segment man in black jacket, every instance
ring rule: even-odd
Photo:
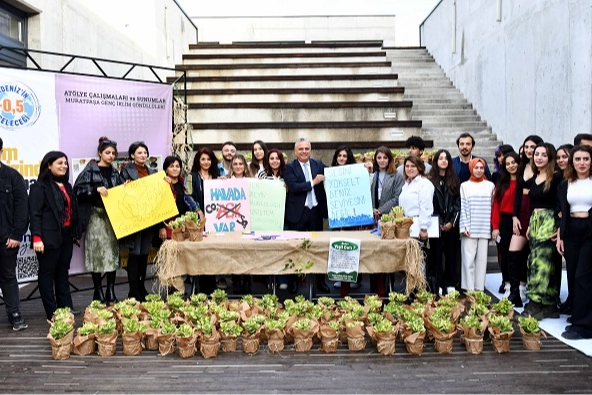
[[[16,263],[19,246],[28,226],[28,197],[23,177],[14,169],[0,162],[0,285],[9,321],[15,332],[29,327],[22,317],[20,311],[19,289],[16,274]],[[2,154],[3,142],[0,137],[0,158]]]

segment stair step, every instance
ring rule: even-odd
[[[330,80],[305,80],[265,80],[229,81],[199,81],[187,82],[187,89],[255,89],[259,88],[266,89],[289,89],[293,88],[298,89],[338,89],[357,88],[364,89],[368,88],[381,89],[385,88],[390,89],[398,87],[397,79],[385,80],[362,80],[344,79],[338,80],[334,79]],[[178,89],[183,89],[182,84],[178,84]]]
[[[220,65],[247,64],[275,64],[278,62],[284,62],[289,61],[296,64],[303,63],[349,63],[376,62],[386,62],[386,57],[378,55],[380,56],[336,57],[326,58],[304,57],[288,58],[284,57],[282,58],[269,56],[265,58],[222,58],[218,57],[206,59],[197,58],[199,59],[190,58],[183,59],[183,65]]]
[[[407,124],[403,122],[380,122],[385,126],[362,126],[365,122],[343,122],[332,124],[327,122],[313,123],[300,123],[270,124],[262,123],[248,125],[251,127],[236,127],[246,125],[220,124],[212,124],[192,123],[193,130],[192,134],[193,140],[205,145],[216,145],[229,140],[237,142],[243,141],[252,142],[264,136],[266,141],[276,141],[293,142],[299,137],[307,137],[314,141],[338,141],[357,143],[365,141],[383,141],[387,144],[394,140],[403,141],[413,135],[419,135],[421,131],[421,126]]]
[[[346,75],[365,74],[382,74],[390,72],[390,67],[386,66],[364,66],[360,63],[356,65],[344,63],[343,65],[338,65],[334,63],[330,66],[317,63],[310,67],[290,67],[298,65],[293,64],[277,65],[267,65],[263,68],[246,67],[222,69],[218,68],[196,69],[191,68],[187,70],[188,77],[235,77],[285,75],[286,73],[297,75],[314,75],[325,74],[329,75],[336,74]],[[192,64],[184,67],[194,67]]]
[[[369,107],[321,108],[317,107],[305,108],[242,108],[238,107],[220,108],[207,108],[207,104],[235,104],[233,103],[189,103],[189,109],[196,105],[203,107],[204,111],[188,111],[188,122],[202,122],[209,123],[233,120],[244,122],[295,122],[299,121],[308,122],[333,121],[379,121],[389,119],[386,115],[390,114],[396,120],[410,120],[409,108],[393,107],[367,108]],[[317,106],[324,103],[318,101]]]
[[[381,93],[374,89],[368,89],[368,93],[347,93],[331,92],[324,90],[319,92],[299,93],[285,93],[280,90],[276,93],[261,94],[253,93],[246,94],[234,93],[206,94],[195,94],[188,90],[187,103],[202,102],[212,103],[249,102],[365,102],[388,101],[404,101],[403,93],[394,91],[394,89],[403,89],[401,88],[389,88],[387,93]]]

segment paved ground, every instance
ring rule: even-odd
[[[543,349],[538,352],[523,351],[519,334],[515,335],[511,343],[511,353],[501,355],[494,353],[486,343],[483,354],[475,356],[468,354],[456,339],[452,355],[437,354],[431,345],[426,345],[423,356],[408,355],[403,344],[397,343],[395,356],[386,357],[378,354],[370,343],[363,352],[351,352],[342,344],[336,354],[326,354],[317,350],[316,344],[309,353],[297,353],[289,349],[278,355],[270,354],[264,349],[252,357],[239,351],[227,354],[221,352],[217,358],[206,360],[199,356],[183,360],[175,354],[160,358],[155,351],[146,351],[135,357],[123,356],[120,342],[115,356],[103,358],[96,355],[82,357],[74,355],[67,361],[52,361],[50,344],[46,338],[48,328],[39,299],[21,302],[23,313],[30,326],[27,330],[15,333],[5,324],[0,325],[0,391],[4,393],[207,393],[385,393],[589,393],[592,388],[592,374],[590,359],[553,338],[543,340]],[[90,302],[92,292],[87,290],[73,294],[75,306],[82,308]],[[73,284],[83,288],[91,285],[88,277],[74,277]],[[116,286],[119,297],[124,297],[127,292],[127,284]],[[21,291],[24,296],[32,290],[32,284]]]

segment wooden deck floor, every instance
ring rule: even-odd
[[[592,371],[589,358],[552,337],[543,341],[543,349],[539,352],[523,351],[519,334],[514,334],[510,353],[501,355],[494,353],[489,344],[485,345],[483,354],[475,356],[468,354],[456,339],[452,355],[437,354],[431,345],[427,345],[422,356],[407,355],[403,344],[397,342],[395,355],[390,357],[380,356],[369,342],[364,352],[351,352],[342,344],[336,354],[326,354],[317,350],[317,345],[309,353],[296,353],[288,348],[279,355],[272,355],[262,348],[258,354],[249,356],[239,351],[227,354],[221,352],[217,358],[206,360],[198,356],[184,360],[175,355],[161,357],[154,351],[145,351],[139,356],[127,357],[122,354],[121,340],[115,356],[103,358],[96,355],[82,357],[74,355],[67,361],[52,361],[50,344],[46,337],[48,329],[40,299],[22,301],[22,312],[29,325],[29,329],[14,333],[7,323],[0,324],[0,391],[4,393],[240,393],[542,393],[589,393],[592,389]],[[73,293],[75,306],[81,308],[90,302],[91,290]],[[73,284],[81,287],[90,286],[90,278],[73,278]],[[127,285],[118,285],[116,289],[122,298],[127,292]],[[33,284],[20,291],[25,295],[32,290]]]

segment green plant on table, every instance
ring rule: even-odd
[[[364,325],[364,323],[360,321],[351,321],[353,322],[348,322],[346,325],[347,328],[354,328],[358,326],[363,327]]]
[[[381,314],[375,313],[369,313],[367,317],[368,320],[371,325],[374,326],[378,323],[385,319],[384,318]]]
[[[444,318],[446,317],[442,317],[431,315],[430,320],[435,327],[442,333],[446,333],[447,334],[451,332],[453,330],[454,326],[450,319]]]
[[[146,295],[145,300],[146,298],[146,302],[151,302],[162,301],[162,298],[160,294],[155,294],[154,293]]]
[[[416,299],[420,302],[424,304],[428,303],[427,302],[432,300],[435,295],[425,290],[421,290],[423,291],[419,291],[416,295]]]
[[[69,332],[73,330],[73,325],[70,323],[62,320],[58,320],[58,321],[53,322],[50,328],[50,333],[52,337],[56,340],[58,340],[64,338]]]
[[[220,322],[227,322],[232,321],[236,322],[238,321],[240,316],[238,312],[234,311],[229,311],[228,310],[221,312],[219,315]]]
[[[279,329],[279,330],[283,330],[285,326],[285,323],[280,320],[271,319],[267,319],[265,323],[265,327],[270,330]]]
[[[141,312],[142,311],[134,306],[127,305],[123,305],[120,310],[121,315],[126,318],[130,318],[133,316],[138,316]]]
[[[471,315],[467,315],[461,319],[460,322],[465,324],[469,329],[473,328],[476,329],[480,329],[481,325],[481,322],[478,316]]]
[[[398,319],[402,318],[403,315],[405,311],[407,311],[403,306],[403,305],[395,301],[390,302],[384,306],[383,311],[385,313],[390,313],[393,317]]]
[[[94,300],[90,303],[89,308],[91,309],[95,309],[97,310],[106,308],[105,304],[98,300]]]
[[[326,325],[328,326],[337,332],[338,330],[339,332],[339,323],[336,321],[329,321]]]
[[[167,298],[167,303],[168,307],[174,311],[180,310],[179,309],[186,304],[182,296],[178,295],[176,293],[169,295]]]
[[[276,295],[270,294],[266,294],[256,303],[264,310],[269,310],[277,308],[279,304],[279,299]]]
[[[404,215],[404,208],[401,206],[393,206],[390,212],[394,215],[400,214],[398,215]]]
[[[317,301],[318,304],[321,304],[326,307],[330,307],[334,305],[335,304],[335,300],[334,299],[330,297],[322,296],[323,297],[319,297]]]

